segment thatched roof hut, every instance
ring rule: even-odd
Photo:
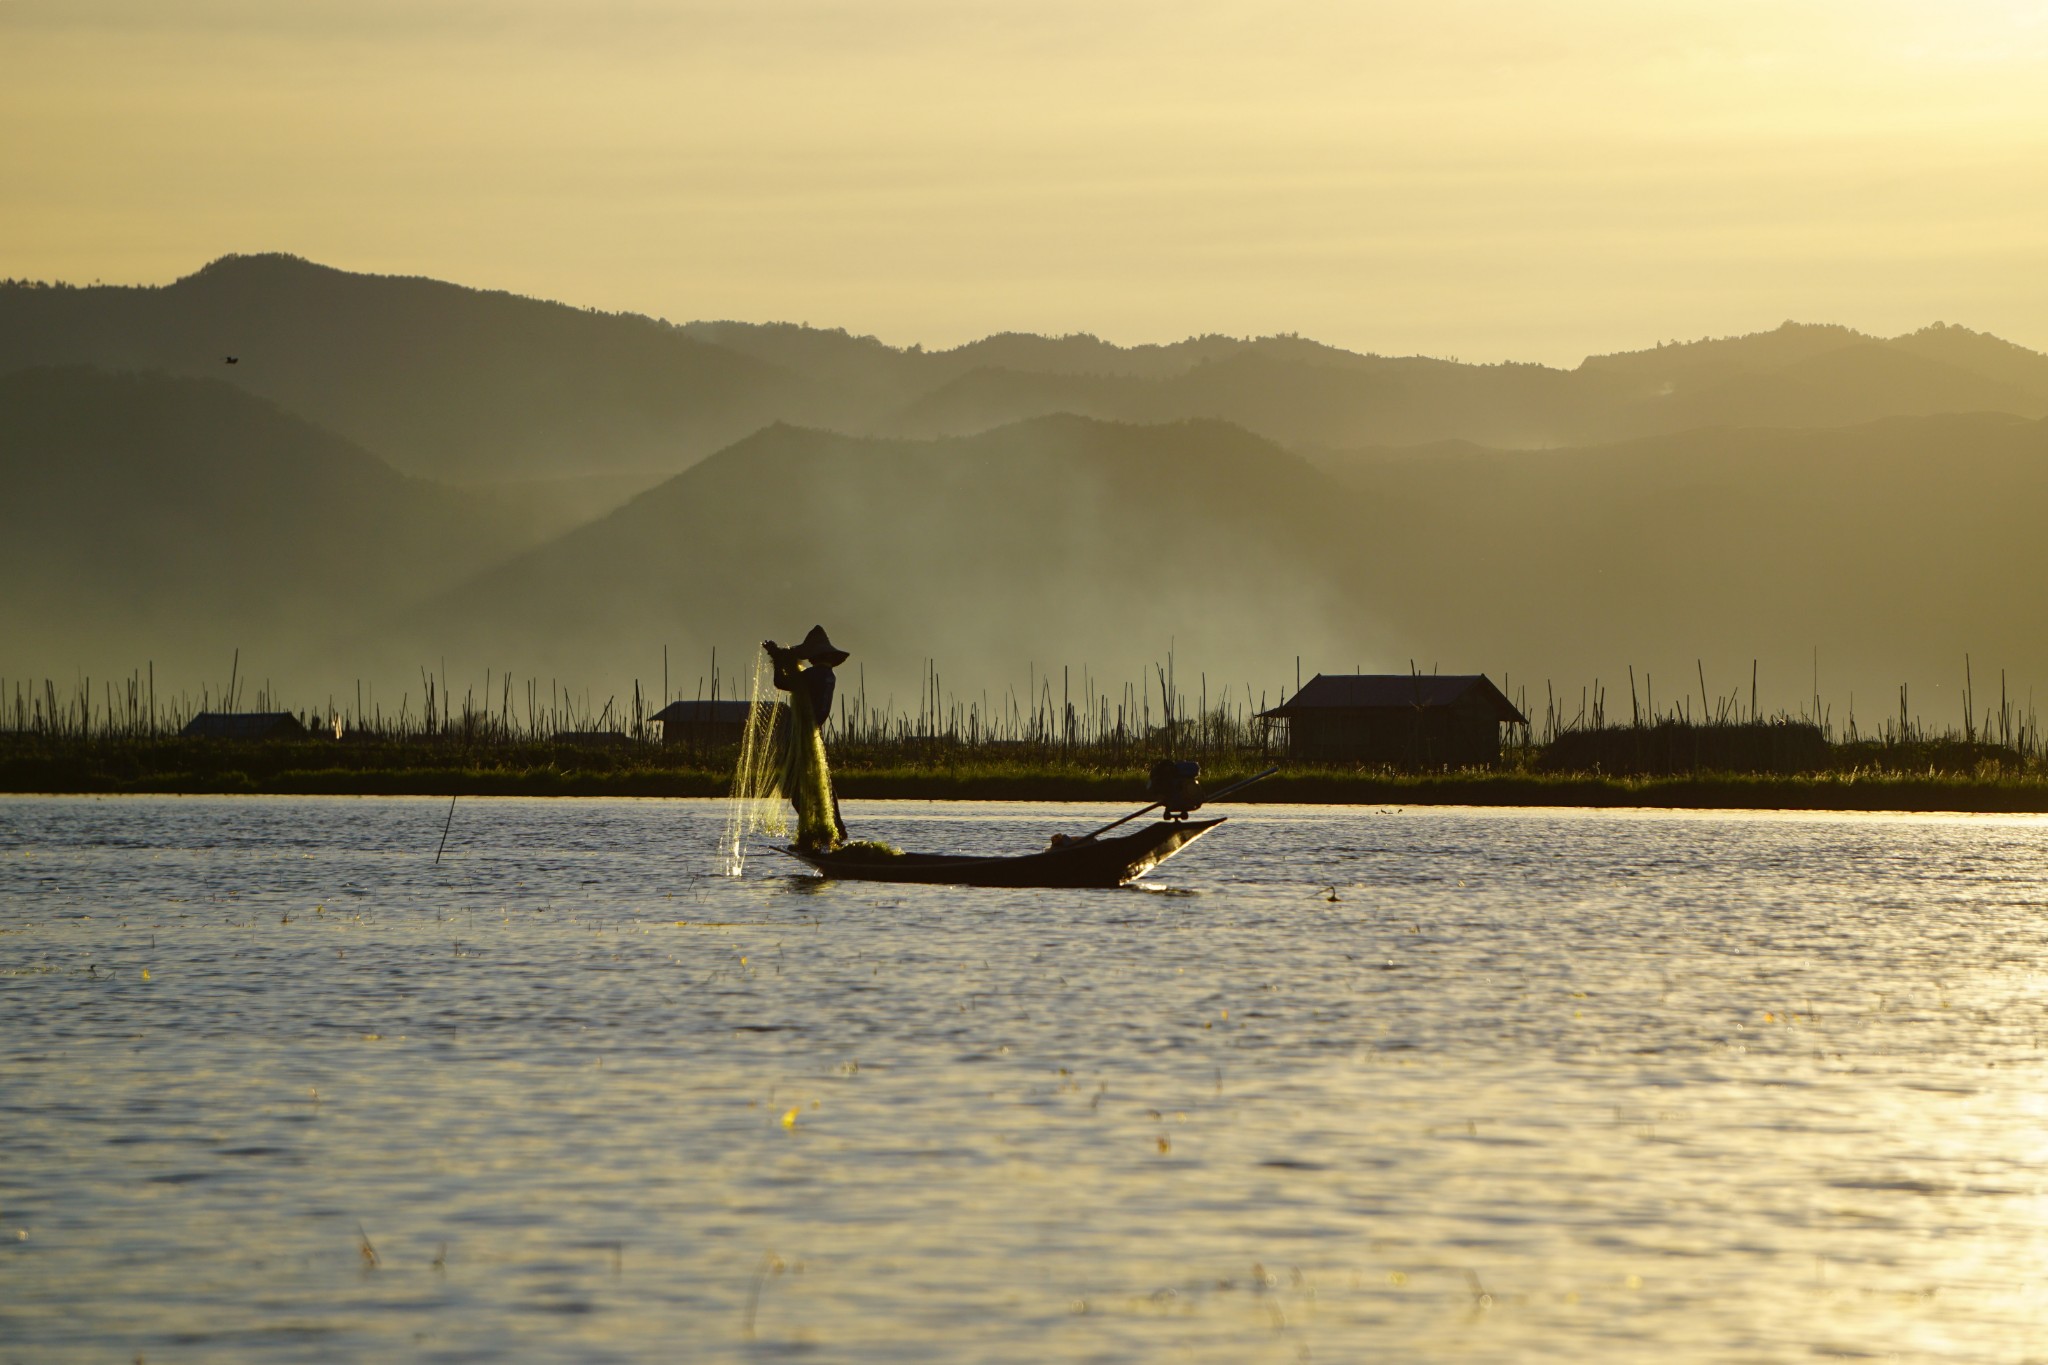
[[[739,743],[752,706],[752,702],[741,700],[691,701],[676,701],[656,713],[651,719],[662,724],[662,737],[665,744],[686,744],[698,748],[712,748]]]
[[[1416,769],[1489,765],[1499,762],[1502,724],[1527,724],[1527,719],[1485,675],[1352,675],[1317,675],[1283,705],[1261,713],[1263,719],[1286,722],[1288,755],[1311,761],[1362,762]]]

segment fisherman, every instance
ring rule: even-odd
[[[1146,794],[1164,808],[1165,817],[1170,820],[1184,819],[1204,803],[1204,795],[1199,780],[1200,764],[1191,760],[1161,759],[1150,770]]]
[[[829,719],[836,683],[834,670],[851,656],[833,646],[821,626],[814,626],[799,645],[784,647],[771,640],[761,644],[772,662],[774,686],[790,695],[787,757],[779,785],[797,811],[796,848],[814,852],[827,851],[846,840],[847,834],[830,778],[820,726]]]

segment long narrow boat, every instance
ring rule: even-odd
[[[1015,856],[971,856],[907,853],[892,856],[808,852],[780,846],[775,850],[812,866],[829,879],[1023,888],[1113,888],[1137,879],[1228,817],[1202,820],[1159,821],[1131,835],[1080,840],[1032,854]]]

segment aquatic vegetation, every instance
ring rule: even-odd
[[[878,862],[903,857],[903,851],[883,841],[871,840],[855,840],[839,846],[834,852],[843,860],[861,862]]]

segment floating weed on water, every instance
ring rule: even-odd
[[[446,1276],[446,1259],[447,1245],[444,1241],[439,1244],[436,1255],[431,1263],[431,1267],[438,1275]]]
[[[359,1252],[365,1271],[375,1270],[381,1265],[381,1258],[372,1244],[360,1222],[358,1226]]]

